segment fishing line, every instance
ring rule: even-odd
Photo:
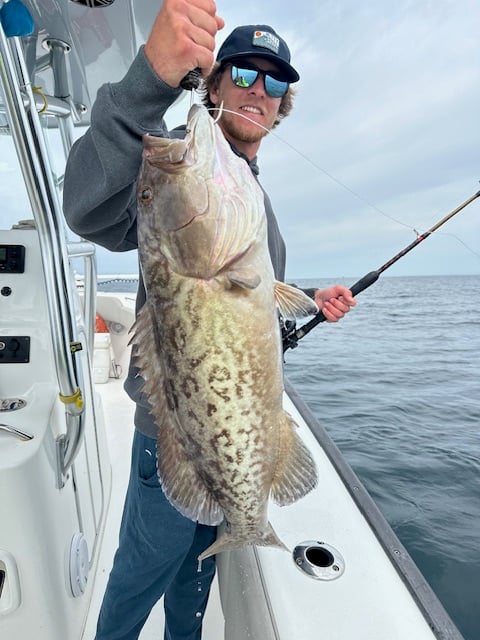
[[[439,234],[439,235],[443,235],[452,237],[453,238],[457,241],[464,246],[464,248],[471,252],[471,253],[479,258],[480,258],[480,252],[478,252],[473,249],[469,246],[460,238],[456,235],[450,232],[446,232],[444,231]]]
[[[244,114],[225,108],[221,104],[219,108],[215,107],[207,109],[210,111],[219,111],[221,112],[214,122],[218,122],[223,112],[227,112],[240,117],[256,125],[283,143],[317,170],[321,172],[330,179],[358,199],[368,206],[387,218],[413,231],[418,234],[414,228],[388,214],[356,192],[319,165],[309,157],[271,129],[269,129]]]
[[[217,124],[224,112],[230,113],[246,120],[262,129],[277,139],[288,147],[312,166],[359,200],[383,216],[400,225],[405,227],[414,232],[417,238],[421,235],[415,228],[409,225],[387,213],[352,189],[323,168],[305,154],[275,132],[271,130],[244,114],[225,108],[222,103],[219,107],[208,108],[209,111],[220,111],[215,120]],[[448,234],[460,242],[465,248],[478,257],[480,257],[480,254],[470,247],[462,240],[453,234]]]
[[[224,110],[224,101],[222,100],[219,107],[215,109],[218,110],[218,113],[214,120],[214,123],[217,124],[221,118],[223,114]]]
[[[245,115],[225,108],[222,103],[219,108],[210,108],[209,111],[220,111],[215,121],[217,123],[224,112],[239,116],[256,125],[285,144],[308,162],[350,193],[381,214],[403,226],[413,230],[416,235],[415,240],[376,270],[370,272],[355,283],[350,289],[353,297],[376,282],[381,274],[432,234],[455,215],[480,196],[480,190],[434,225],[426,232],[420,233],[415,229],[387,214],[354,191],[330,174],[287,141],[283,139],[271,130]],[[309,333],[313,328],[327,319],[320,310],[314,318],[296,330],[295,323],[287,323],[282,331],[283,351],[297,346],[299,340]],[[477,253],[471,249],[461,240],[450,233],[468,249],[477,255]]]
[[[381,274],[432,234],[445,223],[480,196],[480,190],[464,202],[434,225],[427,231],[420,235],[410,244],[394,256],[383,265],[376,270],[370,272],[355,283],[350,289],[353,297],[376,282]],[[320,310],[314,318],[298,329],[294,327],[288,327],[282,332],[283,348],[284,353],[289,348],[295,348],[299,340],[312,330],[318,324],[326,320],[326,318]]]

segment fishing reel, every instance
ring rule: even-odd
[[[283,350],[284,354],[289,348],[293,349],[298,346],[298,338],[296,334],[296,324],[295,320],[285,319],[280,315],[279,319],[281,331]]]
[[[116,0],[71,0],[71,1],[91,8],[100,7],[106,7],[111,5]]]

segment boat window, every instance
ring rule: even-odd
[[[33,217],[29,200],[12,138],[6,131],[7,127],[2,127],[0,138],[0,200],[1,204],[0,223],[0,230],[7,230],[17,223],[21,220],[30,219]]]
[[[33,218],[32,209],[28,195],[12,133],[5,104],[3,88],[0,83],[0,200],[2,204],[0,218],[0,229],[9,229],[20,221]],[[48,160],[47,164],[60,199],[63,186],[63,178],[68,150],[65,146],[65,142],[62,138],[61,131],[57,126],[57,118],[50,116],[41,116],[40,121]],[[84,132],[78,131],[76,137]]]

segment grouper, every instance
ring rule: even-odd
[[[250,544],[284,547],[268,521],[269,498],[281,505],[291,504],[309,492],[318,480],[313,458],[297,433],[297,424],[283,408],[283,363],[278,314],[286,318],[308,316],[318,311],[316,304],[298,288],[275,281],[267,244],[267,225],[263,193],[245,160],[234,154],[218,126],[203,105],[193,105],[189,111],[186,136],[183,140],[144,135],[142,164],[138,180],[138,248],[147,297],[133,328],[133,351],[158,430],[157,460],[159,480],[168,499],[181,514],[202,524],[217,525],[224,521],[223,534],[199,556],[199,560],[222,551]]]

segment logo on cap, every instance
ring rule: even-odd
[[[280,41],[278,37],[271,33],[266,31],[260,31],[258,30],[253,33],[252,45],[266,48],[270,50],[276,54],[278,54],[280,45]]]

